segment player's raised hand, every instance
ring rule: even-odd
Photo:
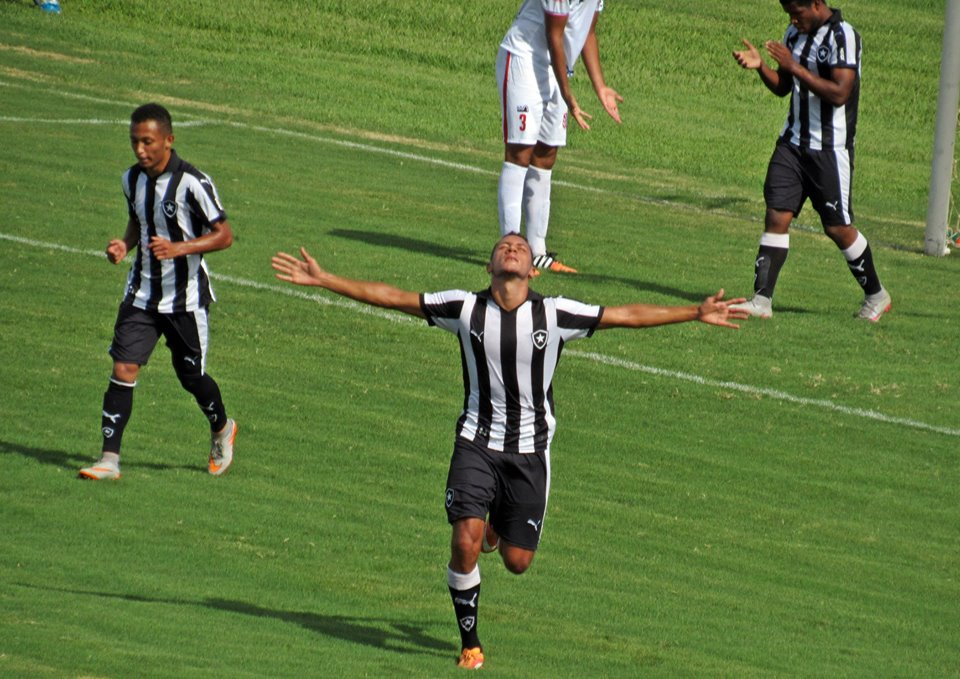
[[[779,66],[787,71],[792,73],[792,66],[796,63],[792,55],[791,50],[782,43],[770,40],[766,42],[764,46],[769,55],[777,62]]]
[[[762,58],[758,49],[745,39],[741,40],[746,49],[733,51],[733,56],[741,67],[745,69],[759,69],[763,63]]]
[[[160,260],[172,259],[180,255],[180,244],[174,243],[167,239],[162,238],[158,236],[153,236],[150,240],[148,247],[155,257]]]
[[[302,259],[298,259],[292,255],[284,252],[278,252],[271,260],[272,268],[277,271],[276,277],[281,280],[299,285],[315,285],[318,278],[325,272],[305,248],[301,247],[300,252]]]
[[[127,254],[128,250],[125,241],[121,239],[114,239],[109,242],[105,252],[110,262],[114,264],[119,264]]]
[[[702,322],[727,328],[739,329],[739,325],[732,323],[727,319],[745,319],[749,317],[749,313],[746,309],[730,308],[734,305],[744,303],[746,298],[737,298],[730,300],[722,300],[725,292],[722,288],[714,295],[708,297],[699,305],[697,318]]]

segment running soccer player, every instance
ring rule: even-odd
[[[595,29],[598,16],[603,8],[603,0],[525,0],[501,43],[496,60],[496,76],[500,98],[504,143],[504,159],[498,185],[498,210],[501,236],[521,232],[521,218],[525,219],[527,239],[532,249],[535,269],[574,273],[574,269],[561,263],[547,248],[546,242],[550,213],[551,178],[559,147],[566,145],[568,113],[583,130],[589,130],[591,115],[581,108],[573,93],[570,81],[576,61],[581,58],[602,107],[617,123],[622,123],[617,104],[623,98],[605,83]]]
[[[460,343],[465,405],[457,424],[454,448],[448,473],[445,497],[446,514],[452,527],[451,554],[447,569],[447,581],[461,637],[461,652],[456,664],[465,669],[479,668],[485,660],[478,633],[480,578],[478,559],[481,552],[498,550],[507,569],[517,575],[529,569],[540,541],[550,486],[550,446],[555,430],[552,379],[565,343],[590,336],[597,330],[611,328],[642,328],[697,320],[722,327],[737,328],[730,320],[749,317],[746,311],[731,308],[744,299],[723,300],[723,289],[698,305],[681,306],[633,305],[606,307],[585,304],[560,297],[543,297],[528,288],[533,269],[531,247],[521,235],[509,233],[497,242],[489,259],[490,287],[477,293],[454,290],[425,294],[402,290],[382,283],[349,279],[324,271],[303,247],[298,258],[280,251],[271,259],[278,279],[299,285],[321,287],[353,300],[410,314],[456,335]]]
[[[174,370],[183,388],[192,394],[209,422],[211,437],[208,472],[219,477],[232,465],[237,424],[227,416],[217,382],[206,372],[209,306],[215,299],[203,254],[231,247],[233,234],[211,178],[179,158],[173,147],[174,138],[171,117],[164,107],[151,103],[137,108],[130,117],[130,142],[137,162],[123,174],[122,184],[128,207],[129,218],[124,238],[111,240],[105,251],[111,263],[118,264],[136,247],[136,254],[128,276],[125,296],[118,311],[110,353],[113,359],[113,370],[102,402],[102,456],[94,465],[80,470],[79,477],[96,480],[120,478],[119,458],[123,434],[132,412],[133,392],[141,366],[146,364],[161,334],[171,351]]]
[[[854,278],[865,294],[856,316],[876,323],[891,307],[891,297],[880,281],[866,237],[853,226],[852,187],[854,164],[854,145],[858,114],[862,44],[859,34],[842,16],[840,10],[828,7],[824,0],[781,0],[781,6],[791,19],[782,43],[767,41],[764,49],[777,63],[776,71],[768,66],[755,46],[742,39],[745,49],[732,52],[742,69],[756,70],[763,84],[778,97],[790,96],[788,116],[768,166],[764,189],[766,208],[765,222],[755,263],[754,296],[742,306],[753,316],[764,318],[772,317],[772,299],[777,280],[789,252],[789,227],[808,197],[819,216],[825,233],[841,251]]]

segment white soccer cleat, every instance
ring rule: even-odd
[[[79,471],[79,477],[92,480],[115,480],[120,478],[121,474],[118,462],[114,459],[108,459],[103,457],[90,467],[84,468]]]
[[[227,423],[222,432],[211,434],[211,447],[208,465],[208,470],[211,475],[219,476],[225,473],[231,465],[233,460],[233,446],[237,431],[237,423],[232,419],[228,418]]]
[[[875,323],[887,312],[891,309],[891,297],[886,289],[882,288],[880,292],[870,295],[865,296],[864,300],[856,316],[858,318],[865,319]]]
[[[758,294],[756,294],[749,300],[742,303],[732,305],[728,308],[744,310],[748,312],[750,316],[767,319],[772,317],[772,299]]]

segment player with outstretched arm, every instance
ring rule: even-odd
[[[518,575],[529,569],[540,540],[550,485],[550,446],[555,427],[552,379],[563,348],[570,341],[591,336],[597,330],[612,328],[642,328],[693,321],[729,328],[739,328],[730,320],[747,318],[748,312],[731,308],[743,299],[723,300],[723,289],[698,305],[666,306],[639,304],[607,307],[591,305],[560,297],[543,297],[528,287],[533,268],[531,248],[524,237],[511,233],[498,240],[489,259],[490,287],[477,293],[454,290],[420,294],[377,282],[348,279],[326,271],[301,247],[300,258],[280,251],[271,259],[278,279],[299,285],[317,286],[365,304],[401,311],[458,335],[463,363],[465,407],[457,423],[455,442],[446,484],[445,507],[452,530],[451,555],[447,570],[447,580],[461,637],[460,668],[474,669],[483,665],[484,657],[478,634],[480,578],[478,559],[481,552],[498,550],[508,570]]]

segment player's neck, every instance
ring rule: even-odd
[[[524,303],[527,299],[529,291],[529,283],[527,279],[516,276],[500,276],[491,278],[491,295],[500,308],[509,312],[514,310]]]

